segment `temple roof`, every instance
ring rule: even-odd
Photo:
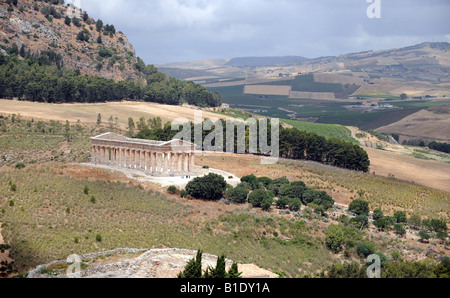
[[[194,145],[193,143],[178,139],[176,139],[168,141],[159,141],[142,139],[132,138],[128,138],[122,135],[110,132],[108,132],[91,138],[91,140],[108,141],[128,142],[129,143],[140,144],[158,146],[166,146],[175,142],[180,142],[176,145],[183,146],[190,145]]]

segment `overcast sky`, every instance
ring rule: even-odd
[[[310,58],[343,54],[353,52],[394,48],[412,45],[426,41],[443,41],[450,42],[450,0],[381,0],[381,18],[369,18],[367,14],[370,0],[125,0],[66,0],[66,3],[75,2],[94,19],[102,19],[105,24],[114,24],[117,30],[125,33],[135,48],[138,55],[148,64],[252,56],[282,56],[295,55]]]

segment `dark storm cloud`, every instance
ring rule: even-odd
[[[100,0],[94,1],[80,0],[81,7],[89,12],[92,17],[101,19],[106,23],[111,23],[126,34],[134,45],[138,54],[148,63],[155,63],[249,56],[271,56],[298,55],[312,58],[320,56],[336,55],[352,52],[407,46],[426,41],[450,41],[450,22],[448,16],[450,9],[450,0],[381,0],[381,19],[369,19],[365,11],[372,4],[364,0],[206,0],[151,0],[147,1],[131,0]]]

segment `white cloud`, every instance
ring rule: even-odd
[[[100,18],[106,23],[114,24],[117,30],[125,32],[141,57],[148,63],[154,63],[243,56],[266,55],[299,55],[313,58],[318,56],[335,55],[363,50],[378,49],[382,47],[397,47],[428,40],[448,40],[450,22],[447,15],[450,10],[450,2],[443,0],[431,0],[426,3],[418,0],[398,0],[382,1],[382,19],[367,19],[366,11],[369,4],[363,0],[200,0],[99,0],[95,1],[81,0],[82,9],[86,10],[95,18]]]

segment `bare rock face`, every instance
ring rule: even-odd
[[[10,47],[16,44],[20,50],[22,46],[33,55],[38,54],[43,51],[53,51],[62,55],[65,66],[74,69],[79,69],[82,74],[95,75],[118,81],[129,80],[134,80],[138,77],[134,68],[137,61],[135,50],[125,35],[121,31],[110,34],[103,29],[97,30],[95,20],[90,17],[85,21],[78,15],[79,27],[72,22],[68,26],[65,22],[65,16],[74,19],[65,5],[55,5],[41,1],[21,0],[17,6],[11,6],[4,1],[0,1],[0,45]],[[81,31],[85,32],[86,40],[81,40],[77,37]],[[103,56],[99,54],[99,49],[106,49],[109,54]],[[57,17],[47,13],[51,8]],[[97,42],[100,36],[101,43]]]
[[[196,256],[197,252],[192,250],[180,249],[174,248],[145,250],[124,248],[116,250],[84,255],[77,257],[78,267],[80,271],[72,270],[76,268],[73,256],[64,261],[56,261],[45,265],[41,265],[29,272],[28,278],[176,278],[179,272],[183,270],[188,261]],[[271,272],[251,264],[239,264],[238,268],[244,278],[278,278],[277,274]],[[208,266],[214,267],[216,264],[217,256],[204,253],[202,256],[202,266],[205,271]],[[227,258],[226,263],[227,268],[231,267],[233,262]]]

